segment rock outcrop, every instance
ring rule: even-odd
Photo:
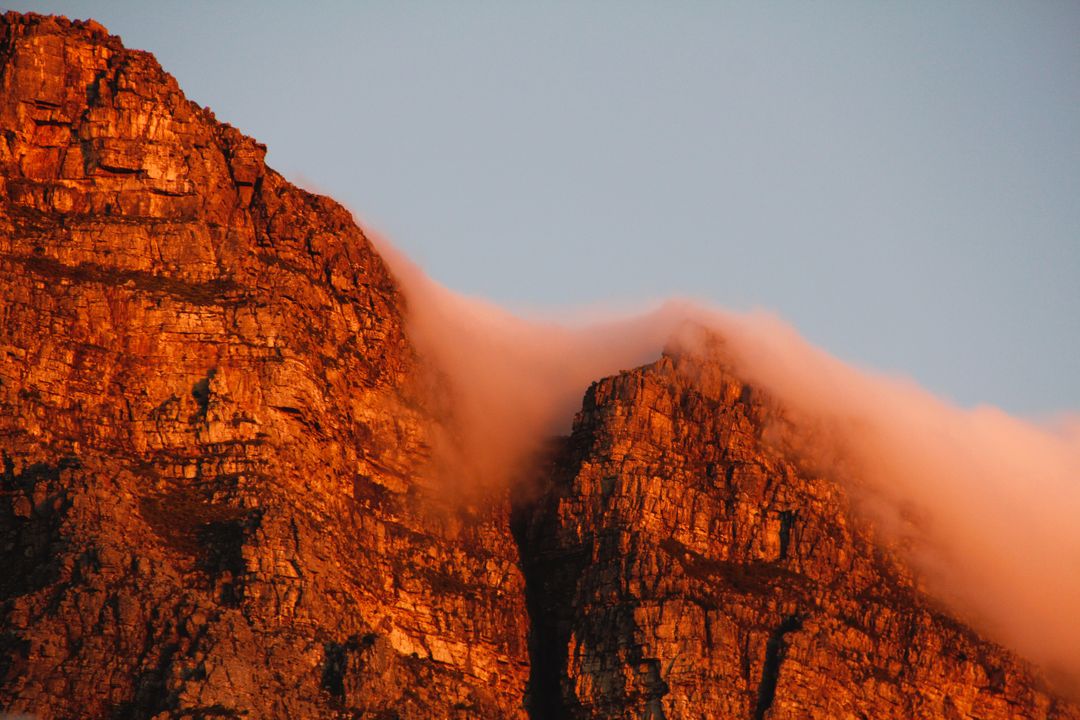
[[[534,716],[580,718],[943,718],[1079,718],[1079,709],[1049,695],[1027,667],[1002,648],[985,641],[920,594],[908,572],[874,542],[871,526],[854,515],[840,484],[801,470],[770,436],[787,421],[774,403],[733,374],[719,341],[702,350],[668,353],[654,364],[599,381],[589,389],[569,442],[557,449],[543,477],[545,492],[518,511],[517,524],[534,627],[530,703]]]
[[[2,458],[0,613],[0,709],[43,717],[308,717],[361,714],[409,717],[519,717],[527,673],[527,617],[506,499],[450,505],[422,476],[433,417],[422,408],[414,355],[402,330],[403,301],[380,259],[344,208],[291,186],[263,163],[264,148],[189,101],[148,53],[128,50],[96,24],[8,13],[0,21],[0,447]]]
[[[634,717],[639,718],[1080,718],[1080,711],[1042,690],[1032,669],[937,609],[851,512],[840,485],[801,470],[762,434],[778,408],[732,375],[721,352],[677,354],[593,385],[570,438],[556,441],[551,462],[539,469],[541,491],[512,506],[507,490],[453,495],[453,477],[432,477],[432,445],[449,436],[441,387],[408,340],[403,295],[349,213],[332,201],[295,188],[263,163],[266,149],[189,101],[149,54],[126,49],[96,23],[9,13],[0,17],[0,548],[0,712],[51,718],[369,717],[380,718]]]

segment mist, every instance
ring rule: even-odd
[[[484,300],[462,296],[438,285],[376,233],[366,231],[390,266],[406,296],[408,331],[418,351],[438,369],[438,389],[453,420],[454,435],[440,451],[455,453],[461,483],[498,484],[512,478],[519,464],[551,434],[567,432],[590,382],[654,360],[688,326],[703,326],[722,336],[737,374],[776,398],[796,427],[806,428],[804,440],[820,470],[843,482],[888,541],[900,547],[930,593],[983,633],[1041,666],[1055,685],[1075,696],[1080,688],[1080,440],[1080,415],[1067,415],[1045,423],[1017,418],[993,407],[960,408],[934,396],[910,380],[853,367],[810,345],[779,318],[764,312],[734,313],[683,300],[668,301],[636,316],[601,316],[586,324],[579,317],[564,323],[518,317]]]

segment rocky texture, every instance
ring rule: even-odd
[[[149,54],[127,50],[97,24],[9,14],[0,19],[0,447],[2,455],[0,617],[0,709],[43,717],[327,717],[331,716],[486,717],[519,715],[527,672],[527,619],[506,498],[450,505],[423,476],[429,435],[437,421],[419,400],[423,382],[402,327],[402,300],[381,261],[343,207],[292,187],[263,163],[264,148],[189,101]]]
[[[534,627],[530,704],[536,717],[611,718],[1080,718],[1080,710],[1044,693],[1028,666],[939,611],[917,591],[910,576],[873,542],[869,527],[854,518],[838,484],[800,471],[765,433],[785,426],[783,416],[771,402],[732,374],[717,342],[704,350],[666,355],[655,364],[600,381],[590,389],[570,440],[550,464],[547,492],[519,512],[518,525]]]
[[[149,54],[127,50],[97,24],[8,13],[0,21],[0,493],[0,711],[50,718],[253,717],[497,718],[554,717],[931,718],[1080,717],[1080,712],[1040,692],[1027,667],[935,609],[849,512],[839,485],[800,471],[762,437],[778,409],[733,377],[715,353],[673,356],[594,385],[570,439],[557,443],[553,464],[542,469],[544,492],[515,510],[499,492],[449,500],[447,478],[429,478],[430,446],[445,435],[441,395],[403,331],[403,300],[376,253],[341,206],[292,187],[263,163],[264,148],[187,100]]]

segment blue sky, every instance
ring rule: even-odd
[[[1074,2],[734,3],[439,3],[99,2],[8,3],[10,8],[97,18],[130,46],[151,50],[193,99],[270,147],[268,162],[288,177],[338,198],[390,237],[443,284],[524,310],[594,303],[634,304],[675,294],[736,308],[763,307],[777,312],[817,344],[848,361],[913,377],[927,388],[967,405],[989,402],[1026,415],[1080,408],[1080,5]]]

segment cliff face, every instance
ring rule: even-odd
[[[451,506],[423,480],[428,434],[436,421],[417,403],[418,372],[402,326],[402,300],[380,260],[344,208],[291,186],[263,164],[264,148],[188,101],[149,54],[127,50],[97,25],[7,14],[0,21],[0,448],[3,462],[0,532],[5,570],[0,575],[0,709],[49,717],[249,716],[292,717],[388,711],[411,717],[516,716],[527,675],[527,619],[506,499]]]
[[[99,25],[8,13],[0,19],[0,547],[0,710],[46,718],[245,717],[630,717],[1077,718],[1080,712],[1041,692],[1025,665],[934,609],[851,515],[839,485],[801,472],[762,439],[767,417],[779,411],[727,371],[721,353],[675,355],[594,385],[570,437],[541,471],[543,492],[515,509],[501,492],[453,498],[453,477],[432,478],[428,460],[442,424],[440,396],[404,332],[404,301],[378,255],[341,206],[291,186],[263,163],[264,148],[189,101],[150,55],[125,49]]]
[[[719,343],[704,350],[664,355],[657,363],[600,381],[589,390],[570,439],[548,467],[547,490],[517,517],[531,610],[536,626],[531,702],[544,717],[605,718],[1077,718],[1080,710],[1044,693],[1020,661],[941,612],[918,592],[907,572],[874,544],[870,528],[854,516],[839,484],[801,471],[766,439],[767,429],[784,425],[776,405],[733,375]]]

